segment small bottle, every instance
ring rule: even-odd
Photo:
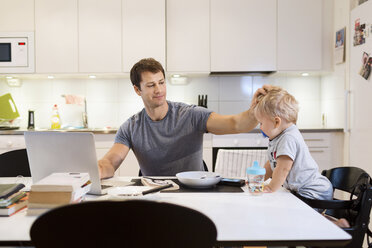
[[[246,171],[247,175],[248,188],[250,193],[254,195],[260,195],[263,193],[264,187],[264,180],[266,172],[265,168],[261,167],[258,162],[259,161],[254,161],[253,165],[250,167],[248,167]]]
[[[51,129],[60,129],[61,125],[60,122],[60,118],[57,105],[56,103],[53,107],[51,121]]]

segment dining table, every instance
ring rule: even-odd
[[[273,193],[264,193],[260,195],[253,195],[247,190],[247,186],[237,187],[222,185],[218,185],[208,189],[189,189],[180,183],[180,189],[175,191],[164,191],[142,196],[144,200],[152,200],[177,204],[194,209],[208,216],[215,223],[217,230],[216,246],[315,246],[319,247],[326,246],[343,246],[352,240],[350,235],[318,212],[307,205],[293,194],[283,188]],[[26,216],[27,208],[9,217],[0,217],[0,246],[32,246],[30,235],[30,229],[37,216]],[[30,178],[0,178],[0,183],[24,183],[27,191],[32,183]],[[139,177],[116,177],[106,181],[109,182],[138,184]],[[116,196],[109,194],[99,196],[86,194],[85,201],[109,200],[118,200]],[[177,181],[174,176],[166,179]],[[128,200],[127,197],[121,200]]]

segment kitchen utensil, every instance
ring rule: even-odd
[[[189,187],[196,188],[207,188],[212,187],[218,183],[221,179],[220,175],[216,173],[212,172],[202,171],[189,171],[185,172],[177,173],[176,175],[179,181],[183,184]]]
[[[140,192],[139,192],[133,195],[144,195],[152,193],[158,192],[164,189],[172,187],[172,184],[168,184],[164,185],[152,188],[151,189]],[[119,196],[123,195],[126,196],[126,194],[119,194]]]
[[[136,186],[116,187],[108,191],[108,194],[115,197],[123,198],[128,197],[128,198],[135,197],[139,197],[147,195],[151,193],[155,193],[167,188],[172,187],[172,184],[166,184],[168,185],[157,186],[159,187],[140,186]]]
[[[0,122],[11,120],[12,120],[20,116],[18,112],[17,108],[13,99],[10,93],[7,93],[7,94],[0,96]]]
[[[198,106],[199,106],[207,108],[207,95],[198,95]]]
[[[35,127],[34,112],[33,110],[29,110],[28,113],[28,127],[26,128],[30,129],[34,129]]]

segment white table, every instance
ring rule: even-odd
[[[253,196],[246,192],[238,193],[163,193],[157,194],[156,200],[183,205],[197,210],[203,213],[213,220],[217,228],[217,241],[219,245],[286,245],[290,246],[301,245],[323,246],[324,245],[333,246],[342,245],[352,238],[351,236],[321,215],[290,193],[283,190],[275,193],[269,193],[258,196]],[[30,244],[29,230],[36,217],[26,216],[26,211],[24,210],[12,216],[0,218],[0,245],[21,245]],[[7,183],[4,178],[0,178],[0,183]],[[107,196],[98,198],[104,200]],[[92,199],[97,197],[90,196],[88,198]],[[120,178],[120,180],[129,180],[124,178]]]

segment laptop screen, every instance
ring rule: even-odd
[[[55,172],[85,172],[89,173],[92,184],[90,193],[96,194],[100,194],[101,188],[95,147],[94,134],[87,132],[24,132],[25,139],[30,168],[32,179],[34,183]]]

